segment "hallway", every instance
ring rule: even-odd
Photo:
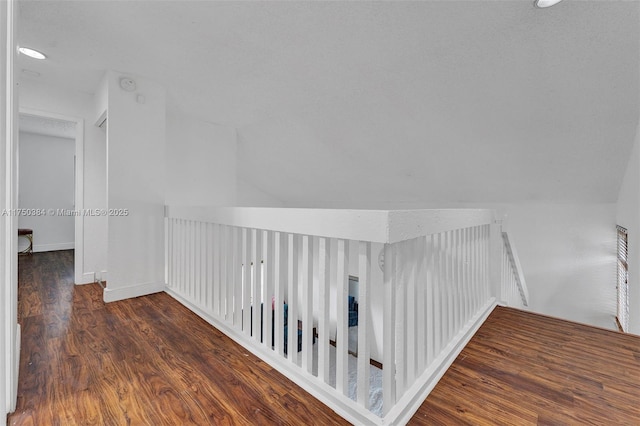
[[[164,293],[104,305],[101,289],[97,284],[73,286],[73,250],[22,255],[19,260],[19,321],[22,325],[22,349],[17,410],[7,419],[10,425],[130,425],[283,424],[347,424],[341,418],[286,378],[236,344]]]

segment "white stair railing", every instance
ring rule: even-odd
[[[243,346],[272,365],[348,420],[357,424],[403,424],[410,418],[459,352],[495,306],[496,300],[492,284],[493,259],[494,213],[488,210],[359,211],[338,210],[166,207],[166,272],[167,292]],[[354,314],[357,318],[357,328],[352,327]],[[357,311],[353,311],[353,299],[357,299]],[[357,290],[352,288],[356,276]]]
[[[501,286],[502,303],[512,307],[521,308],[528,306],[529,295],[528,290],[518,255],[515,248],[510,240],[507,231],[501,233],[503,243],[502,246],[502,253]]]

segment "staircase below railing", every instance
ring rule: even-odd
[[[357,424],[405,424],[495,305],[497,299],[515,305],[515,287],[526,302],[526,288],[508,239],[502,239],[492,210],[355,211],[341,210],[167,207],[166,220],[166,272],[167,292],[240,344],[275,367],[348,420]]]
[[[507,232],[502,232],[502,264],[501,287],[502,303],[508,306],[519,308],[527,307],[529,296],[528,290],[517,253],[515,248],[511,243]]]

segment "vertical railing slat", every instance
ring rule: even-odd
[[[419,260],[418,243],[418,238],[413,239],[405,242],[407,246],[408,275],[407,278],[407,295],[406,300],[407,306],[406,313],[407,311],[406,321],[407,337],[405,342],[407,363],[406,368],[406,388],[409,388],[415,380],[417,375],[418,351],[417,353],[418,343],[417,330],[418,312],[422,307],[418,308],[417,303],[417,268]]]
[[[477,227],[473,226],[470,230],[470,239],[469,243],[470,249],[470,257],[471,287],[471,311],[474,312],[477,310],[477,303],[478,295],[477,290],[478,286],[477,277],[477,262],[476,237],[476,233]]]
[[[467,314],[467,319],[472,317],[476,313],[473,310],[473,285],[471,267],[471,227],[465,229],[465,239],[464,243],[465,249],[465,258],[467,266],[465,267],[466,280],[465,301]]]
[[[455,234],[456,272],[456,293],[455,297],[456,301],[456,335],[464,324],[463,284],[463,268],[464,266],[462,256],[462,229],[456,229]]]
[[[200,235],[201,233],[200,248],[200,270],[201,280],[200,279],[201,294],[200,295],[201,305],[205,310],[208,308],[207,303],[208,303],[207,292],[207,264],[208,260],[207,249],[207,233],[208,223],[205,222],[201,223]]]
[[[396,294],[395,287],[396,267],[395,250],[395,245],[384,244],[384,261],[383,284],[384,290],[383,313],[383,411],[386,415],[396,402],[395,363],[395,342],[396,338],[395,333],[395,298]]]
[[[485,233],[484,243],[485,251],[485,258],[484,262],[485,272],[484,274],[485,278],[485,289],[484,300],[486,300],[490,297],[491,293],[490,272],[490,235],[491,235],[490,231],[490,227],[489,223],[484,225]]]
[[[172,274],[173,270],[172,266],[173,256],[173,249],[172,245],[173,241],[173,222],[171,218],[165,218],[165,224],[166,222],[165,231],[166,238],[165,241],[166,246],[165,249],[165,283],[168,287],[172,287]]]
[[[242,300],[243,278],[243,232],[242,228],[236,227],[234,230],[234,262],[233,266],[235,279],[234,278],[233,295],[233,325],[236,330],[241,331],[242,329]]]
[[[196,223],[196,227],[195,250],[194,254],[195,258],[195,277],[196,275],[195,284],[195,291],[194,300],[196,305],[202,308],[204,307],[203,288],[203,273],[202,275],[203,265],[202,246],[203,242],[202,227],[203,223],[199,221]]]
[[[230,254],[228,249],[229,227],[225,225],[221,226],[220,265],[221,274],[220,285],[220,308],[221,312],[220,315],[221,319],[226,321],[228,319],[227,302],[227,294],[229,278],[229,256]]]
[[[458,283],[459,277],[458,272],[457,243],[457,230],[451,230],[451,244],[450,248],[451,252],[451,272],[452,276],[451,285],[451,299],[452,331],[450,339],[454,337],[457,332],[459,325],[458,311],[457,307],[458,295]]]
[[[284,353],[284,332],[283,305],[286,282],[286,268],[284,267],[286,258],[286,245],[287,235],[280,232],[276,232],[274,238],[274,273],[275,295],[274,318],[274,341],[275,350],[281,357]]]
[[[357,352],[358,356],[357,361],[357,400],[360,405],[367,409],[369,408],[370,369],[369,365],[370,359],[370,338],[371,334],[370,330],[371,326],[370,300],[371,296],[370,287],[371,265],[371,242],[359,242],[359,272],[358,299],[359,304],[358,309],[358,347]]]
[[[337,260],[337,326],[336,349],[336,390],[343,395],[348,395],[348,286],[349,264],[349,240],[338,239]]]
[[[455,322],[454,307],[454,299],[455,283],[454,279],[453,244],[453,237],[454,231],[449,231],[446,233],[447,255],[447,298],[447,319],[448,327],[447,338],[445,342],[445,346],[453,338]]]
[[[221,312],[220,305],[220,296],[221,274],[221,252],[222,248],[221,243],[221,225],[215,224],[213,230],[213,252],[214,250],[213,259],[213,294],[214,314],[219,317]]]
[[[179,262],[180,270],[178,286],[179,291],[184,295],[186,295],[186,286],[188,274],[187,271],[187,264],[186,266],[187,258],[186,254],[187,248],[187,231],[186,220],[181,220],[180,229],[180,258]]]
[[[395,320],[396,336],[396,396],[399,398],[403,395],[406,389],[407,375],[407,348],[406,344],[407,340],[407,292],[408,272],[409,267],[407,258],[408,252],[407,245],[407,241],[397,243],[395,288],[396,290],[396,316]]]
[[[264,303],[264,321],[263,336],[264,343],[270,350],[273,346],[273,339],[272,335],[273,325],[273,319],[274,315],[272,310],[275,304],[274,286],[275,268],[275,233],[271,231],[266,231],[264,246],[265,247],[264,252],[264,273],[265,281],[264,286],[265,290]]]
[[[444,284],[443,261],[443,233],[439,233],[435,235],[434,248],[434,280],[433,293],[434,325],[434,357],[437,357],[440,353],[442,345],[445,323],[441,314],[443,310],[443,294],[442,289]]]
[[[209,256],[208,249],[208,230],[209,224],[203,221],[201,231],[201,296],[202,306],[206,311],[209,308],[208,303],[208,260]]]
[[[288,298],[287,331],[288,335],[287,348],[287,353],[288,359],[292,362],[297,363],[298,317],[298,253],[300,245],[299,235],[295,234],[289,234],[288,265]]]
[[[189,289],[188,294],[192,301],[195,299],[196,281],[196,256],[195,254],[197,249],[196,242],[197,235],[196,230],[196,222],[192,220],[189,226],[190,230],[189,235],[189,250],[188,257],[190,261],[189,266]]]
[[[441,247],[441,275],[443,279],[440,286],[441,296],[441,316],[443,323],[441,339],[441,346],[445,347],[449,339],[450,321],[449,297],[450,289],[450,271],[449,267],[450,263],[449,254],[449,232],[442,232]]]
[[[252,231],[252,259],[253,263],[252,272],[252,297],[251,301],[252,309],[252,335],[255,341],[260,341],[261,335],[261,298],[262,270],[261,266],[262,256],[262,231],[254,229]]]
[[[435,275],[434,256],[434,234],[426,236],[425,241],[425,250],[426,254],[425,265],[426,289],[425,296],[425,302],[426,326],[425,333],[426,355],[425,368],[428,368],[431,364],[434,358],[435,333],[434,328],[434,313],[433,292]]]
[[[251,299],[252,277],[252,230],[248,228],[244,228],[242,237],[243,241],[243,294],[242,298],[243,310],[243,318],[242,325],[244,333],[249,337],[251,334]]]
[[[426,237],[423,236],[416,239],[416,254],[417,262],[416,281],[417,291],[416,295],[417,311],[417,342],[416,346],[417,354],[417,362],[416,366],[418,375],[422,374],[426,368],[427,356],[428,350],[426,344],[427,321],[428,309],[426,301],[426,275],[425,271],[426,253]]]
[[[328,238],[319,238],[318,261],[319,302],[318,339],[318,378],[325,383],[330,383],[330,346],[329,342],[330,322],[330,258],[331,260],[330,241]]]
[[[178,272],[179,248],[179,233],[178,220],[173,218],[172,222],[173,226],[172,233],[172,245],[173,249],[172,260],[172,284],[174,289],[176,289],[177,280]]]
[[[313,251],[313,238],[305,234],[302,238],[301,272],[302,298],[302,310],[301,314],[302,320],[302,366],[308,373],[312,373],[313,367],[313,271],[312,267]]]
[[[235,325],[237,313],[235,307],[235,297],[237,290],[237,286],[241,284],[241,255],[239,251],[240,240],[239,237],[238,228],[232,225],[229,229],[230,233],[228,250],[230,251],[229,272],[231,278],[229,281],[228,291],[227,292],[228,320],[231,325]]]

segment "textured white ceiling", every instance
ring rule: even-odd
[[[639,118],[640,6],[636,1],[565,1],[547,10],[534,9],[531,1],[315,2],[61,1],[20,1],[19,44],[43,50],[50,58],[42,63],[20,57],[19,66],[41,73],[40,81],[92,93],[106,68],[141,74],[166,86],[170,105],[203,119],[236,127],[239,135],[238,162],[239,177],[293,205],[374,205],[378,203],[525,201],[615,201]]]

